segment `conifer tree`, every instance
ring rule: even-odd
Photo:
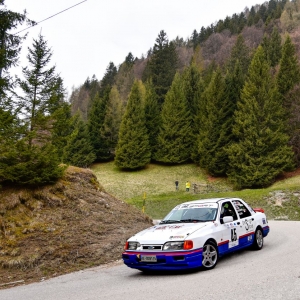
[[[149,80],[145,85],[146,90],[145,99],[145,118],[146,126],[149,138],[149,144],[151,151],[151,157],[154,158],[157,150],[157,136],[158,136],[161,119],[160,113],[160,109],[154,87],[151,80]]]
[[[12,172],[11,167],[17,159],[18,155],[16,148],[16,144],[20,137],[21,136],[19,119],[9,110],[4,110],[0,109],[0,169],[0,182],[5,180],[14,181],[14,175]]]
[[[100,133],[102,129],[104,122],[105,116],[106,114],[107,104],[109,100],[110,87],[107,88],[102,98],[98,92],[93,101],[91,109],[89,113],[88,123],[87,124],[91,142],[96,156],[97,161],[107,160],[110,155],[103,139]]]
[[[48,65],[50,62],[52,55],[51,49],[48,46],[42,35],[39,35],[38,39],[33,41],[33,48],[29,48],[29,53],[27,57],[30,65],[22,69],[24,80],[18,79],[18,82],[23,94],[19,96],[19,106],[22,107],[23,119],[27,124],[29,129],[28,139],[30,146],[32,143],[34,138],[39,140],[43,139],[47,140],[49,135],[44,131],[50,128],[49,120],[51,115],[63,100],[63,88],[61,79],[55,72],[55,66],[49,68]]]
[[[192,34],[191,38],[192,44],[194,49],[197,47],[199,39],[199,35],[196,29],[195,29]]]
[[[171,85],[178,66],[178,56],[176,51],[176,47],[174,43],[169,41],[166,33],[162,30],[157,37],[156,42],[153,48],[153,52],[147,64],[146,70],[148,70],[147,74],[143,78],[144,82],[151,78],[155,89],[155,91],[158,97],[158,101],[160,105],[162,105],[166,94]]]
[[[233,127],[234,138],[235,142],[228,148],[228,152],[230,163],[230,168],[228,174],[230,180],[239,188],[248,188],[265,187],[271,184],[277,175],[292,167],[293,163],[293,154],[288,144],[288,137],[285,132],[285,128],[286,124],[281,99],[274,81],[270,73],[270,66],[267,61],[262,47],[260,45],[255,54],[250,66],[247,80],[243,89],[235,116],[235,123]]]
[[[8,167],[10,176],[8,180],[22,184],[38,184],[52,182],[62,175],[63,169],[59,165],[59,161],[57,149],[53,144],[52,137],[53,120],[52,115],[62,101],[63,93],[62,81],[59,76],[55,74],[55,67],[47,69],[52,54],[41,34],[38,39],[34,40],[33,47],[29,49],[29,53],[27,57],[29,61],[29,66],[23,69],[24,80],[17,79],[23,94],[18,96],[20,110],[22,126],[18,128],[19,134],[19,138],[16,142],[16,146],[11,153],[10,160]]]
[[[64,163],[74,166],[85,168],[89,167],[95,160],[96,156],[93,151],[93,148],[90,141],[90,137],[87,126],[81,118],[79,112],[73,116],[71,127],[72,132],[68,139],[67,143],[64,149],[63,155],[63,159]]]
[[[66,146],[68,138],[72,131],[71,124],[72,123],[71,108],[69,103],[64,102],[53,112],[52,117],[52,142],[54,146],[55,146],[57,150],[58,156],[62,163],[63,153],[64,147]]]
[[[107,160],[113,158],[117,144],[118,140],[118,135],[123,113],[123,105],[118,91],[116,87],[117,86],[113,86],[109,94],[109,97],[105,113],[103,124],[100,128],[100,134],[102,143],[101,147],[102,151],[103,153],[107,153],[107,156],[102,155],[102,160],[106,159]],[[105,149],[107,151],[103,151]]]
[[[21,139],[16,142],[14,147],[9,154],[9,159],[5,165],[5,174],[4,179],[7,181],[23,185],[38,185],[42,184],[53,183],[62,176],[65,167],[59,165],[59,161],[56,148],[50,143],[45,143],[42,145],[38,145],[34,144],[30,146],[26,139]]]
[[[8,90],[13,88],[12,76],[10,76],[9,71],[10,68],[17,65],[18,57],[19,53],[21,49],[20,45],[25,38],[16,34],[12,34],[11,31],[16,31],[19,25],[26,23],[29,25],[34,25],[35,23],[27,18],[25,10],[24,13],[17,13],[6,9],[5,7],[4,0],[0,0],[0,105],[6,94]]]
[[[200,129],[199,126],[199,116],[201,109],[202,102],[201,97],[204,90],[204,86],[203,81],[201,76],[202,66],[201,62],[196,63],[193,56],[193,58],[190,66],[184,70],[182,77],[183,88],[184,92],[184,97],[187,103],[187,108],[190,114],[191,122],[190,126],[191,143],[192,141],[191,150],[191,158],[195,159],[197,151],[197,137]]]
[[[117,74],[117,69],[113,62],[110,62],[102,79],[100,83],[101,88],[100,86],[99,95],[100,97],[104,97],[105,93],[107,93],[107,90],[110,90],[115,82],[115,78]]]
[[[275,67],[279,62],[281,58],[282,45],[281,44],[282,42],[281,37],[276,26],[275,26],[272,32],[270,40],[269,57],[271,67]]]
[[[261,44],[271,67],[275,67],[278,64],[281,57],[281,37],[279,33],[277,28],[275,27],[272,32],[272,33],[271,37],[268,37],[266,33],[263,38],[263,42]]]
[[[226,134],[228,125],[227,124],[226,114],[228,110],[228,103],[226,102],[227,98],[225,96],[225,81],[219,68],[213,75],[213,76],[209,85],[205,91],[203,97],[205,98],[206,108],[206,114],[202,115],[201,124],[198,140],[198,145],[199,165],[208,171],[212,175],[225,175],[228,164],[228,157],[224,147],[227,145],[227,138]]]
[[[250,56],[250,50],[245,43],[245,41],[242,35],[238,35],[236,42],[231,51],[230,57],[227,64],[227,69],[229,72],[233,72],[236,66],[236,63],[238,60],[242,71],[242,73],[246,75],[248,70],[251,59]]]
[[[289,35],[288,35],[283,45],[282,52],[282,56],[280,62],[280,66],[277,77],[277,83],[280,94],[284,97],[288,92],[294,88],[294,86],[300,82],[300,70],[296,54],[295,46],[293,44],[291,39]]]
[[[10,68],[17,65],[19,53],[21,49],[21,44],[26,36],[23,37],[17,34],[10,33],[18,31],[18,26],[26,23],[31,26],[35,23],[27,18],[26,13],[17,13],[6,9],[4,2],[4,0],[0,0],[0,181],[7,180],[14,181],[15,179],[12,168],[13,162],[16,162],[13,157],[18,157],[16,146],[20,138],[23,133],[21,128],[20,120],[18,117],[19,106],[15,104],[11,95],[15,86],[15,82],[10,73]]]
[[[119,138],[116,150],[115,163],[120,169],[130,169],[132,170],[141,168],[147,165],[150,161],[151,155],[149,143],[149,139],[145,122],[145,117],[143,93],[142,91],[141,82],[135,81],[132,87],[129,97],[125,112],[122,119],[119,134]]]
[[[298,166],[300,159],[300,142],[299,125],[300,127],[299,116],[300,103],[299,94],[300,70],[295,47],[292,42],[288,35],[282,49],[282,57],[280,61],[279,70],[277,76],[277,83],[279,87],[279,90],[283,98],[283,104],[286,111],[286,116],[288,120],[287,132],[289,136],[289,143],[293,148],[295,154],[295,158]]]
[[[172,84],[166,96],[161,115],[161,126],[158,138],[158,147],[155,156],[155,160],[166,163],[182,163],[188,161],[191,156],[192,135],[191,130],[191,117],[186,98],[185,97],[183,85],[179,73],[176,73]]]
[[[129,94],[132,86],[135,79],[135,75],[134,62],[135,60],[133,56],[130,52],[123,63],[119,66],[118,72],[115,78],[115,84],[118,90],[123,103],[126,103]]]
[[[227,122],[226,135],[228,138],[228,142],[230,142],[232,133],[232,126],[234,122],[234,113],[237,107],[237,103],[239,102],[242,88],[243,88],[246,79],[246,75],[243,71],[243,67],[239,60],[237,60],[234,68],[231,72],[227,71],[225,78],[225,97],[228,105],[228,109],[226,115]]]

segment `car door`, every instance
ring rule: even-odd
[[[240,236],[244,235],[244,230],[239,219],[236,211],[231,201],[227,200],[221,203],[220,214],[220,223],[222,227],[222,240],[223,240],[220,246],[219,247],[220,254],[236,250],[240,247]],[[226,223],[223,222],[223,218],[227,216],[231,216],[234,220],[232,222]]]
[[[253,243],[255,224],[254,218],[249,210],[244,204],[241,200],[237,199],[233,200],[232,199],[233,206],[234,206],[239,218],[238,222],[240,227],[240,234],[239,238],[240,246],[243,247],[250,245]]]

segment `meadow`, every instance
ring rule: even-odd
[[[132,172],[119,170],[112,162],[93,164],[92,169],[101,184],[107,192],[113,195],[117,198],[139,208],[153,219],[161,219],[177,204],[187,201],[199,199],[221,197],[238,197],[243,199],[249,203],[252,207],[259,207],[264,209],[269,219],[294,220],[300,220],[300,175],[296,175],[292,177],[279,179],[271,187],[260,189],[253,189],[235,190],[226,178],[213,178],[209,176],[200,168],[194,164],[188,164],[169,166],[153,164],[149,164],[146,168]],[[189,192],[186,191],[185,186],[186,181],[191,182],[191,188]],[[175,180],[179,180],[179,191],[175,190]],[[194,189],[194,183],[197,188]]]

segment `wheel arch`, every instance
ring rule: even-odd
[[[263,229],[261,225],[259,224],[258,224],[255,229],[255,233],[257,230],[258,229],[260,229],[263,233]]]
[[[218,249],[218,244],[216,240],[213,238],[209,238],[205,241],[204,245],[209,242],[213,242],[216,246]]]

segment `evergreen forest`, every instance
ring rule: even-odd
[[[61,176],[68,165],[86,168],[97,162],[113,161],[119,169],[133,172],[145,167],[150,163],[170,165],[194,162],[212,176],[227,177],[236,189],[268,187],[283,173],[300,167],[300,17],[300,0],[270,0],[261,5],[257,5],[205,27],[194,29],[187,40],[178,36],[170,41],[164,29],[159,32],[153,46],[141,57],[136,57],[130,52],[119,66],[110,61],[102,79],[97,79],[95,75],[89,77],[67,97],[62,79],[51,62],[52,52],[45,36],[37,35],[28,51],[26,66],[21,66],[23,75],[18,78],[11,76],[10,69],[18,63],[18,56],[25,36],[12,34],[22,24],[34,25],[34,21],[27,18],[26,12],[20,14],[6,9],[4,0],[0,0],[0,184],[37,185],[55,182]]]

